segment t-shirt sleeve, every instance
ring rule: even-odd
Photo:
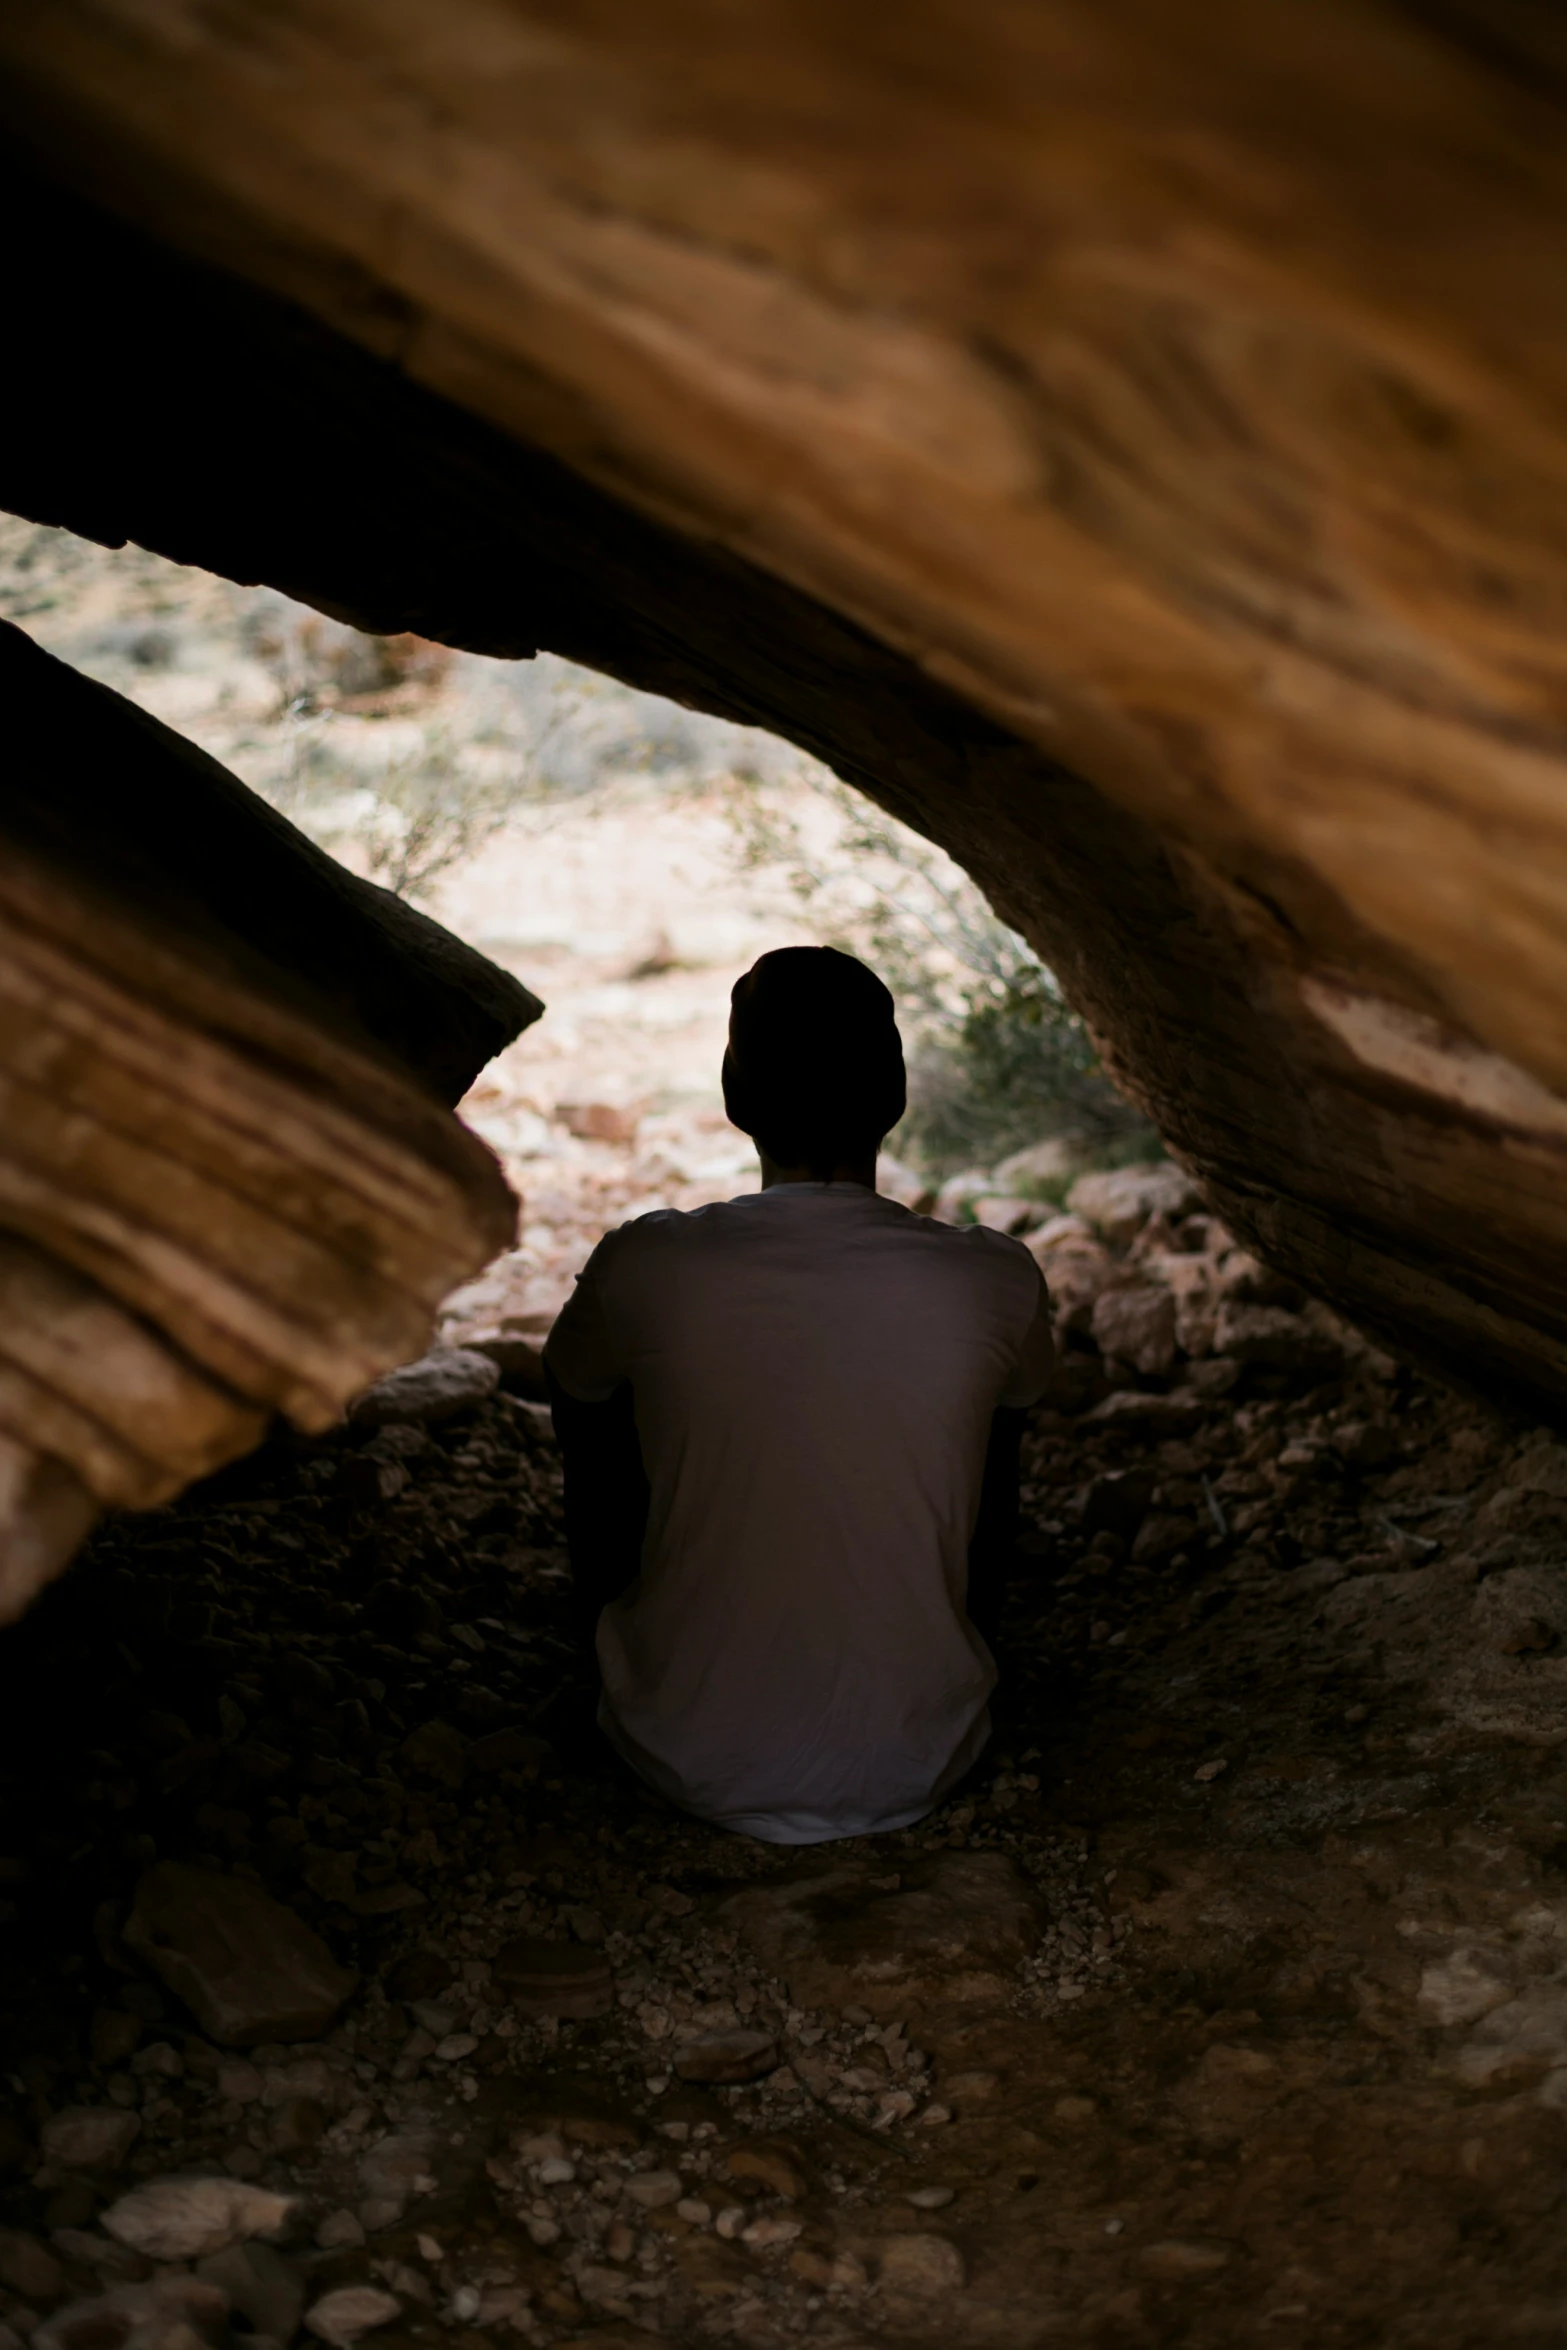
[[[553,1325],[544,1348],[545,1365],[564,1391],[583,1403],[605,1401],[628,1376],[613,1341],[605,1297],[605,1244],[601,1242],[576,1280],[574,1289]]]
[[[999,1400],[1001,1408],[1022,1409],[1039,1401],[1049,1384],[1056,1359],[1049,1295],[1043,1276],[1030,1259],[1035,1287],[1034,1308],[1011,1374]]]

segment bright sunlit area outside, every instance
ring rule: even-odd
[[[782,739],[682,709],[551,656],[504,662],[405,637],[368,637],[266,588],[244,588],[132,548],[112,552],[58,530],[0,517],[0,615],[208,751],[345,864],[406,897],[526,982],[546,1002],[546,1015],[482,1073],[460,1112],[497,1152],[523,1202],[520,1247],[451,1302],[445,1335],[504,1325],[520,1334],[543,1331],[602,1231],[654,1206],[695,1207],[756,1185],[754,1149],[724,1119],[718,1076],[731,985],[758,954],[787,943],[833,943],[863,956],[893,988],[910,1063],[910,1112],[887,1146],[883,1186],[908,1202],[1018,1230],[1051,1216],[1080,1172],[1159,1155],[1156,1136],[1115,1092],[1047,970],[953,862]]]

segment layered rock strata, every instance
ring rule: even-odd
[[[1559,629],[1567,439],[1558,245],[1566,203],[1558,55],[1538,10],[1398,9],[1370,0],[1222,11],[1195,30],[1154,0],[915,6],[855,30],[798,3],[740,17],[702,2],[657,19],[610,0],[581,17],[482,0],[434,32],[352,0],[325,19],[248,4],[179,28],[121,0],[13,9],[0,31],[4,132],[16,156],[151,234],[138,248],[34,191],[10,292],[37,367],[17,373],[4,494],[26,511],[284,586],[356,621],[506,653],[548,644],[636,682],[789,732],[953,850],[1060,971],[1126,1080],[1240,1236],[1308,1287],[1454,1373],[1557,1409],[1567,1393],[1563,1199],[1567,871]],[[129,349],[135,429],[85,430],[105,352]]]

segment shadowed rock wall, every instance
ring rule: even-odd
[[[1308,1285],[1454,1371],[1559,1408],[1566,1397],[1567,770],[1559,616],[1567,580],[1567,148],[1546,20],[1331,0],[1207,11],[1199,26],[1155,0],[916,6],[866,18],[792,0],[738,17],[708,0],[647,14],[610,0],[571,13],[483,0],[427,26],[348,0],[331,12],[246,5],[178,25],[113,0],[11,9],[0,31],[12,147],[228,277],[120,249],[34,200],[41,231],[79,240],[82,279],[9,258],[38,319],[39,374],[5,396],[44,411],[97,349],[131,353],[101,433],[11,433],[0,492],[23,510],[281,586],[364,624],[510,652],[545,644],[684,699],[782,728],[954,850],[1057,967],[1116,1064],[1240,1231]]]

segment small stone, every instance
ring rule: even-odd
[[[366,2232],[361,2219],[344,2207],[326,2215],[316,2228],[314,2241],[319,2249],[332,2250],[358,2247],[364,2245]]]
[[[909,2191],[904,2198],[913,2208],[920,2210],[936,2210],[944,2208],[955,2200],[956,2189],[946,2185],[929,2185]]]
[[[300,1918],[253,1881],[179,1863],[162,1862],[142,1876],[123,1939],[190,2008],[206,2037],[229,2046],[315,2039],[328,2030],[358,1981],[335,1961],[324,1943]]]
[[[203,2282],[216,2286],[225,2294],[231,2309],[247,2320],[252,2332],[271,2337],[280,2343],[289,2343],[298,2327],[305,2299],[304,2276],[298,2265],[267,2245],[245,2242],[199,2260],[195,2272]]]
[[[1230,2248],[1222,2244],[1199,2240],[1169,2239],[1144,2247],[1138,2256],[1139,2265],[1149,2276],[1166,2281],[1195,2280],[1215,2274],[1227,2266],[1231,2258]]]
[[[885,2238],[879,2246],[878,2274],[883,2288],[892,2295],[921,2296],[959,2291],[965,2283],[965,2268],[959,2249],[946,2238],[929,2234],[906,2234]]]
[[[64,2285],[64,2271],[58,2258],[38,2237],[24,2231],[0,2228],[0,2283],[27,2301],[48,2303],[57,2299]]]
[[[786,2201],[800,2201],[809,2193],[810,2177],[804,2156],[797,2147],[780,2140],[759,2139],[743,2142],[730,2152],[724,2164],[725,2175],[736,2180],[754,2179],[767,2191]]]
[[[439,1423],[486,1400],[496,1390],[501,1368],[486,1355],[463,1348],[441,1348],[386,1375],[358,1397],[348,1413],[354,1423],[376,1427],[394,1422]]]
[[[674,2206],[678,2216],[693,2226],[702,2227],[708,2225],[712,2218],[711,2206],[704,2200],[694,2197],[682,2197]]]
[[[676,2052],[673,2066],[678,2077],[687,2082],[713,2085],[741,2084],[758,2079],[775,2068],[779,2059],[776,2039],[771,2035],[753,2029],[706,2032],[683,2044]]]
[[[765,2215],[747,2224],[741,2232],[741,2240],[753,2249],[768,2249],[792,2241],[802,2233],[802,2225],[800,2221],[780,2216]]]
[[[563,2155],[551,2155],[539,2163],[537,2174],[540,2183],[547,2187],[563,2186],[575,2181],[577,2174],[575,2163]]]
[[[479,2046],[478,2038],[472,2033],[457,2032],[447,2035],[439,2041],[433,2052],[434,2061],[449,2064],[455,2063],[472,2054]]]
[[[747,2216],[743,2207],[730,2204],[718,2211],[714,2224],[717,2235],[726,2240],[732,2240],[740,2234],[747,2221]]]
[[[139,2115],[116,2106],[98,2107],[66,2107],[45,2122],[39,2138],[44,2159],[58,2171],[104,2172],[118,2169],[142,2129]]]
[[[170,2178],[152,2181],[131,2190],[103,2214],[102,2225],[115,2240],[156,2261],[184,2261],[217,2252],[247,2237],[276,2233],[296,2209],[295,2199],[244,2181],[228,2177]]]
[[[655,2170],[631,2175],[627,2180],[624,2191],[628,2199],[644,2210],[654,2210],[675,2204],[685,2192],[679,2174],[670,2170]]]
[[[1200,1783],[1211,1783],[1224,1773],[1229,1767],[1227,1760],[1223,1758],[1216,1758],[1198,1765],[1193,1773],[1194,1780]]]
[[[333,2350],[346,2350],[364,2334],[394,2321],[401,2314],[402,2304],[393,2294],[369,2285],[348,2285],[327,2293],[307,2310],[304,2321],[308,2329]]]

